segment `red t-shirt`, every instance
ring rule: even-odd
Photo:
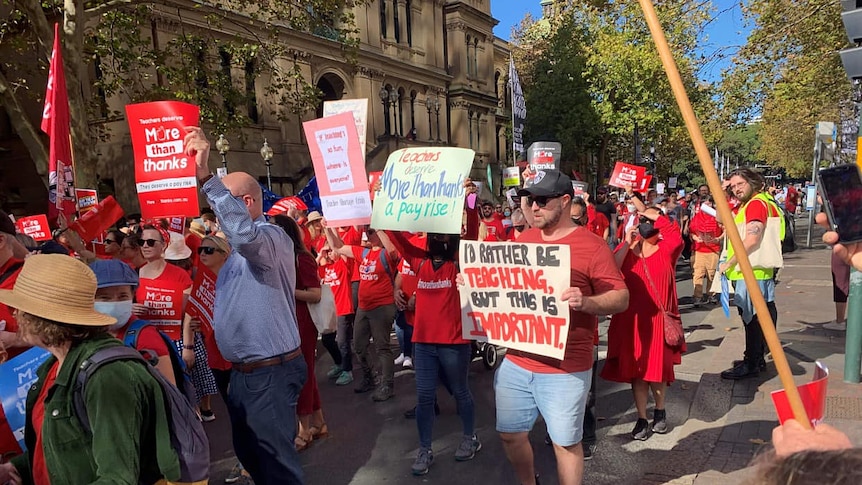
[[[571,249],[571,286],[579,288],[585,297],[627,288],[610,250],[603,239],[596,236],[587,230],[577,229],[570,234],[560,239],[551,241],[543,239],[541,230],[532,228],[522,233],[517,242],[567,244]],[[589,370],[593,363],[593,344],[597,319],[595,315],[570,310],[570,322],[565,354],[562,361],[521,351],[509,350],[507,356],[512,362],[531,372],[542,373],[571,373]]]
[[[704,241],[694,243],[694,248],[696,252],[711,253],[720,253],[721,247],[718,239],[723,235],[723,230],[715,218],[702,211],[698,211],[693,217],[689,227],[689,231],[704,240]]]
[[[788,186],[785,201],[785,209],[791,214],[795,214],[797,206],[798,191],[792,186]]]
[[[136,291],[135,298],[135,303],[144,303],[147,299],[147,293],[145,286],[150,285],[156,288],[164,287],[163,288],[177,289],[184,291],[192,287],[193,282],[188,272],[181,268],[168,263],[160,275],[156,278],[140,278],[140,283]],[[182,337],[182,321],[183,317],[182,310],[182,300],[171,308],[179,308],[180,314],[175,317],[161,317],[165,321],[180,322],[161,325],[157,327],[174,340],[180,340]],[[149,320],[156,320],[152,317],[148,317]]]
[[[509,240],[507,233],[503,225],[502,220],[495,217],[492,217],[491,221],[482,219],[482,222],[487,226],[488,234],[489,238],[486,238],[486,240],[495,241],[504,241]],[[493,236],[497,239],[490,239],[490,236]]]
[[[345,245],[352,246],[362,246],[362,234],[352,226],[345,227],[337,228],[338,233]],[[358,265],[355,260],[349,258],[346,263],[350,271],[351,277],[350,282],[356,282],[360,281],[360,277]]]
[[[610,222],[604,214],[596,210],[593,206],[588,206],[588,218],[587,227],[589,231],[604,239],[605,230],[609,230],[610,226]]]
[[[363,310],[371,310],[380,306],[394,304],[394,291],[393,282],[398,260],[391,256],[385,256],[385,252],[381,249],[370,249],[354,246],[352,248],[354,258],[358,263],[360,278],[358,301],[359,308]],[[382,257],[388,257],[387,265],[391,273],[387,272],[382,261]],[[367,255],[363,257],[364,251],[368,251]]]
[[[45,460],[42,444],[42,428],[44,420],[44,402],[48,392],[55,383],[59,367],[59,362],[55,362],[47,374],[45,383],[41,390],[32,410],[31,423],[34,429],[36,436],[36,442],[33,450],[32,473],[33,483],[50,485],[50,478]]]
[[[756,221],[766,224],[771,211],[772,213],[773,217],[779,215],[770,210],[765,202],[759,199],[751,199],[745,207],[745,224]]]
[[[329,285],[333,292],[335,300],[336,310],[338,316],[346,316],[354,313],[351,291],[350,280],[350,269],[344,258],[340,257],[334,262],[318,268],[318,272],[324,283]]]
[[[199,264],[199,258],[198,249],[201,245],[203,239],[194,233],[190,232],[185,237],[185,244],[192,250],[192,254],[191,259],[192,259],[193,267],[197,267]]]
[[[405,294],[408,301],[416,291],[418,282],[418,278],[411,265],[407,261],[406,259],[402,259],[398,269],[401,276],[401,291]],[[404,315],[406,320],[409,325],[413,326],[415,318],[415,311],[404,310]]]

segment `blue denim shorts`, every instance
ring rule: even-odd
[[[583,421],[591,378],[591,370],[567,374],[532,373],[505,358],[495,375],[494,384],[496,400],[497,431],[503,433],[529,432],[533,427],[539,414],[543,415],[550,437],[554,443],[564,447],[574,445],[581,441],[583,433]]]

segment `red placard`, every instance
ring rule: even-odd
[[[640,187],[645,177],[646,173],[645,167],[623,163],[624,162],[617,162],[609,181],[609,185],[620,188],[626,188],[627,186]]]
[[[186,216],[196,216],[199,212],[198,193],[195,160],[184,153],[183,142],[186,135],[185,127],[199,126],[199,108],[194,105],[173,101],[156,102],[127,105],[126,112],[134,151],[136,186],[143,219],[167,218],[179,215]]]
[[[112,196],[108,196],[85,214],[69,225],[70,228],[78,233],[84,241],[90,241],[99,238],[103,232],[109,228],[124,215],[123,210]]]
[[[212,324],[215,299],[215,291],[217,275],[215,274],[205,266],[200,265],[197,272],[189,298],[187,308],[187,315],[191,317],[196,317],[201,321],[202,327],[202,331],[206,334],[213,334],[213,328]]]
[[[91,210],[98,204],[98,198],[97,191],[93,189],[76,189],[76,193],[79,215],[82,215]]]
[[[185,288],[180,283],[141,278],[136,294],[136,300],[147,308],[147,313],[141,317],[156,326],[173,340],[182,339],[183,293]]]
[[[824,418],[826,405],[827,389],[829,372],[825,365],[818,361],[816,364],[814,375],[811,382],[798,386],[798,389],[802,402],[812,426],[816,426]],[[770,393],[779,418],[780,423],[783,424],[786,420],[795,418],[786,395],[786,393],[783,389]]]
[[[169,231],[177,233],[182,234],[184,233],[185,225],[185,217],[171,217],[169,220]]]
[[[31,237],[37,241],[44,241],[52,239],[51,232],[46,215],[42,214],[43,215],[38,215],[20,218],[15,223],[18,230],[21,233]]]
[[[373,201],[375,197],[375,193],[373,189],[376,183],[382,178],[383,172],[381,171],[376,171],[374,172],[370,172],[368,173],[370,193],[371,200]]]
[[[279,215],[288,211],[291,209],[307,210],[307,206],[298,196],[290,196],[281,199],[274,204],[266,213],[266,215],[271,216]]]
[[[646,175],[641,183],[640,188],[638,191],[642,193],[646,193],[650,187],[653,176],[651,175]]]

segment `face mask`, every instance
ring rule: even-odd
[[[652,222],[644,222],[639,224],[638,229],[639,233],[643,239],[647,239],[652,237],[656,235],[659,231],[655,229]]]
[[[120,328],[127,324],[132,315],[132,300],[125,300],[127,301],[107,302],[94,302],[94,309],[98,312],[114,317],[118,322],[109,327],[112,331]]]
[[[511,215],[511,211],[507,210],[503,210],[505,211],[503,213],[505,217],[510,217]]]

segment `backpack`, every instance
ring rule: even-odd
[[[102,366],[115,361],[128,360],[140,362],[158,383],[162,390],[168,414],[168,424],[171,436],[171,446],[178,456],[181,473],[179,482],[198,482],[208,480],[210,465],[209,443],[202,424],[193,406],[179,389],[171,384],[134,349],[124,346],[112,346],[96,352],[81,363],[73,393],[73,410],[83,429],[88,433],[92,432],[88,415],[84,400],[86,385],[91,376]]]
[[[388,259],[388,254],[385,249],[381,249],[383,257],[377,259],[381,262],[385,272],[390,278],[391,281],[394,282],[395,274],[390,267]],[[366,247],[362,253],[362,258],[365,259],[371,251],[371,248]]]
[[[190,377],[189,372],[184,360],[180,356],[174,343],[170,338],[161,331],[157,330],[160,336],[168,348],[176,384],[179,389],[186,397],[191,405],[195,405],[197,401],[196,391]],[[151,324],[145,320],[135,320],[130,324],[125,333],[123,341],[124,345],[133,349],[137,349],[137,341],[143,328]],[[150,349],[144,349],[139,352],[154,368],[158,361],[157,353]]]
[[[785,222],[785,235],[782,241],[781,248],[783,254],[793,252],[797,249],[797,245],[795,241],[795,223],[792,216],[785,210],[781,209]]]

